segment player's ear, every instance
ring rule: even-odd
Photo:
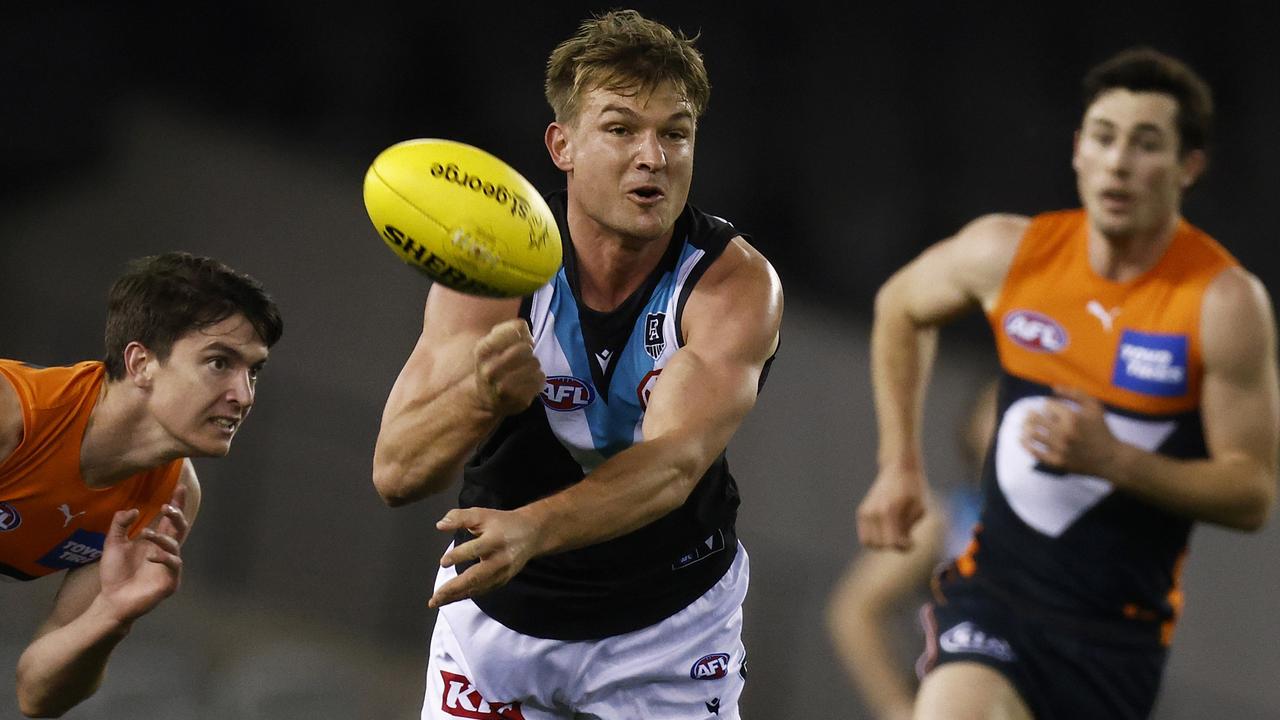
[[[1201,149],[1194,149],[1187,152],[1180,161],[1181,171],[1180,186],[1184,191],[1190,188],[1199,178],[1207,167],[1208,161],[1207,154]]]
[[[1072,149],[1072,166],[1075,171],[1079,172],[1079,162],[1078,158],[1081,134],[1081,132],[1078,128],[1073,134]]]
[[[573,170],[572,153],[572,141],[567,127],[557,121],[548,125],[544,137],[544,141],[555,166],[562,171],[568,172]]]
[[[126,376],[128,380],[138,387],[150,387],[156,358],[148,349],[139,342],[133,341],[128,344],[123,351]]]

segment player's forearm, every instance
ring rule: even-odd
[[[23,653],[17,665],[17,694],[21,711],[29,717],[58,717],[94,693],[100,684],[108,658],[115,647],[130,631],[131,623],[123,623],[111,617],[104,609],[100,600],[95,600],[86,612],[64,626],[39,637]]]
[[[1269,516],[1275,501],[1277,479],[1275,469],[1246,458],[1181,460],[1145,451],[1128,444],[1117,443],[1118,448],[1110,467],[1101,474],[1113,482],[1117,487],[1165,509],[1190,518],[1242,530],[1251,531],[1261,528]]]
[[[436,396],[389,410],[384,416],[374,452],[373,482],[381,497],[391,506],[399,506],[444,490],[452,483],[478,442],[496,427],[501,418],[482,407],[477,398],[474,377],[470,373]]]
[[[881,468],[894,467],[918,468],[922,454],[920,428],[926,386],[936,351],[937,329],[930,326],[921,326],[913,321],[903,304],[897,289],[892,281],[883,287],[877,295],[871,341],[871,370],[879,438],[878,459]]]
[[[681,507],[716,456],[686,448],[672,439],[659,438],[638,444],[614,456],[573,486],[518,510],[530,518],[540,529],[536,555],[552,554],[607,541],[643,527]]]

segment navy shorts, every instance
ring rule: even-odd
[[[1076,720],[1084,718],[1142,720],[1152,714],[1168,652],[1155,636],[1113,623],[1090,622],[1036,611],[980,582],[946,573],[935,586],[937,598],[922,609],[927,648],[917,668],[920,677],[940,664],[963,661],[976,662],[996,670],[1010,681],[1037,720]]]

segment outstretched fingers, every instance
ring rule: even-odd
[[[182,559],[180,555],[180,542],[174,537],[163,534],[151,528],[146,528],[141,535],[143,540],[150,543],[152,547],[148,548],[146,559],[150,562],[160,564],[175,572],[181,571]]]

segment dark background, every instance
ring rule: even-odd
[[[416,717],[430,614],[424,609],[432,568],[446,541],[430,527],[453,494],[395,511],[380,506],[367,477],[382,402],[416,337],[426,284],[382,248],[359,202],[363,171],[381,148],[410,137],[446,137],[485,147],[547,190],[563,184],[540,143],[550,112],[540,94],[545,56],[595,7],[578,3],[460,4],[369,1],[323,11],[308,3],[49,4],[0,12],[0,355],[58,365],[99,355],[105,289],[128,258],[177,248],[214,256],[261,279],[280,301],[288,328],[262,381],[258,407],[227,460],[199,463],[206,504],[188,549],[187,584],[119,649],[108,685],[78,717],[108,717],[125,704],[139,717],[355,717]],[[1083,72],[1117,50],[1142,42],[1183,57],[1214,86],[1220,119],[1210,172],[1186,200],[1186,215],[1218,238],[1274,290],[1280,284],[1269,223],[1276,191],[1280,88],[1274,3],[905,4],[871,10],[819,8],[818,4],[646,3],[633,6],[700,38],[714,90],[700,127],[692,203],[734,221],[777,266],[788,295],[783,348],[768,389],[730,450],[745,497],[740,531],[756,570],[746,612],[753,672],[743,710],[749,718],[863,717],[822,633],[826,593],[854,548],[852,510],[874,474],[874,431],[866,369],[866,332],[874,289],[896,268],[976,215],[998,211],[1030,213],[1077,204],[1069,158]],[[1188,605],[1158,717],[1262,718],[1279,703],[1280,652],[1274,627],[1277,530],[1250,539],[1210,528],[1199,531],[1188,569]],[[976,381],[991,371],[986,328],[973,316],[947,330],[929,411],[931,469],[940,485],[964,477],[951,431]],[[10,667],[56,587],[48,581],[0,588],[0,646]]]

